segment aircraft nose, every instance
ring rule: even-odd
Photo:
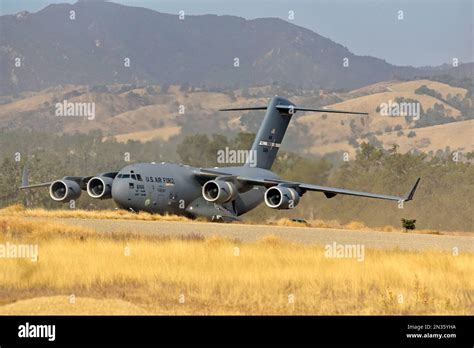
[[[114,201],[118,206],[122,208],[126,208],[128,204],[128,183],[124,180],[119,179],[115,179],[113,182],[112,189],[112,197]]]

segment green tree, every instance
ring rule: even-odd
[[[408,230],[415,230],[416,226],[415,227],[416,219],[407,219],[403,218],[401,219],[402,223],[402,226],[405,230],[405,232],[408,232]]]

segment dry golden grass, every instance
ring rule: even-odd
[[[452,149],[463,149],[464,152],[474,151],[474,144],[472,141],[472,137],[474,126],[474,120],[461,121],[414,129],[417,137],[407,138],[408,131],[406,129],[404,137],[399,137],[396,131],[385,133],[377,137],[381,141],[384,143],[384,148],[388,149],[392,147],[392,143],[400,146],[398,150],[403,154],[413,148],[423,149],[423,152],[435,151],[439,149],[444,149],[447,145]],[[429,139],[430,143],[423,144],[422,139]]]
[[[409,138],[406,136],[410,130],[404,129],[404,136],[398,136],[396,131],[386,132],[376,137],[383,142],[384,149],[390,149],[395,144],[399,145],[399,153],[405,153],[412,149],[422,149],[423,152],[436,151],[440,149],[444,150],[448,146],[452,149],[462,149],[467,152],[474,150],[474,143],[470,140],[472,137],[472,130],[474,127],[474,120],[466,120],[415,129],[416,137]],[[348,148],[347,144],[346,135],[340,135],[336,141],[325,144],[315,144],[308,149],[310,153],[323,155],[327,153],[341,151],[347,151],[351,156],[355,156],[356,152],[352,147]],[[423,139],[429,139],[429,144]],[[393,118],[391,121],[397,120],[397,118]],[[385,129],[382,126],[380,130]]]
[[[146,310],[129,302],[118,299],[97,299],[84,297],[62,296],[57,295],[55,296],[47,296],[30,299],[22,300],[12,303],[0,307],[0,314],[5,315],[39,315],[47,313],[47,315],[145,315],[149,314]]]
[[[297,222],[287,218],[281,218],[275,221],[271,221],[268,223],[273,224],[279,226],[299,227],[304,227],[309,226],[309,224],[302,222]]]
[[[8,217],[0,216],[0,240],[19,240],[29,242],[33,242],[44,241],[52,238],[65,237],[73,239],[83,239],[89,236],[97,235],[95,230],[86,228],[46,221],[28,221],[20,217],[14,216]]]
[[[113,219],[155,221],[200,222],[209,222],[206,218],[200,217],[192,220],[182,216],[172,215],[161,215],[142,212],[138,214],[123,210],[102,210],[90,211],[78,209],[74,210],[65,210],[61,209],[55,210],[49,210],[41,208],[25,209],[21,204],[15,204],[0,210],[0,217],[18,217],[16,218],[30,217],[50,219],[70,218],[89,219]],[[308,220],[307,223],[296,222],[286,218],[279,218],[281,219],[267,221],[267,224],[271,224],[279,226],[296,227],[312,227],[330,229],[370,230],[374,231],[393,232],[406,232],[402,229],[391,226],[386,226],[378,228],[369,228],[362,222],[356,220],[344,225],[335,220],[324,220],[318,219]],[[435,230],[416,230],[409,233],[434,234],[439,235],[443,234],[460,235],[465,235],[467,232],[442,232]],[[237,221],[233,223],[253,225],[262,223],[254,221]],[[45,230],[54,230],[50,223],[46,221]]]
[[[388,225],[387,225],[383,227],[382,230],[384,232],[400,232],[392,226]]]
[[[357,221],[352,221],[344,225],[340,224],[338,221],[334,220],[324,221],[326,220],[316,219],[310,220],[305,223],[303,222],[297,222],[287,218],[281,218],[275,221],[269,221],[269,223],[279,226],[300,227],[312,227],[330,229],[338,229],[361,230],[371,230],[363,222]],[[388,231],[388,226],[376,230]],[[390,226],[394,231],[395,227]]]
[[[361,230],[368,229],[366,225],[362,222],[358,221],[352,221],[344,225],[345,230],[346,229],[353,230]]]
[[[181,127],[177,126],[169,126],[167,127],[163,127],[156,129],[141,131],[119,134],[113,137],[119,142],[126,142],[130,140],[145,142],[150,140],[159,139],[163,140],[168,141],[170,137],[177,135],[181,132]]]
[[[0,221],[0,243],[37,243],[39,247],[39,259],[36,263],[26,259],[0,259],[0,303],[8,304],[18,300],[48,296],[48,301],[55,301],[53,296],[60,296],[58,305],[42,307],[34,314],[77,313],[64,298],[73,294],[78,298],[94,298],[98,300],[79,302],[82,314],[114,313],[113,309],[97,302],[105,299],[104,304],[114,306],[113,300],[121,300],[128,304],[127,314],[293,314],[473,314],[474,268],[474,254],[462,253],[458,256],[436,251],[417,252],[365,250],[365,260],[326,258],[323,247],[293,244],[274,236],[268,236],[255,243],[240,243],[220,238],[190,238],[186,239],[142,237],[120,238],[111,234],[103,235],[91,231],[55,223],[25,221],[21,218],[1,216]],[[35,308],[20,303],[0,307],[0,313],[32,314]],[[124,302],[117,304],[117,313],[123,314]]]
[[[398,97],[409,99],[414,99],[420,102],[425,111],[429,108],[433,108],[435,104],[442,104],[452,117],[460,117],[460,111],[448,105],[444,101],[428,95],[415,94],[415,90],[423,85],[436,91],[446,98],[448,94],[464,96],[468,90],[450,86],[439,82],[427,80],[401,81],[386,81],[354,90],[346,95],[340,95],[344,100],[336,104],[326,105],[330,109],[341,109],[365,111],[370,114],[366,128],[372,132],[383,132],[376,137],[383,142],[384,149],[390,149],[394,143],[400,146],[399,152],[404,153],[414,149],[422,150],[424,152],[443,150],[448,146],[452,149],[461,149],[467,152],[474,150],[474,146],[470,140],[472,136],[472,122],[456,120],[459,122],[416,129],[416,137],[408,138],[406,136],[410,130],[403,117],[385,117],[376,112],[377,107],[390,100],[394,101]],[[347,126],[351,120],[360,121],[349,115],[336,118],[327,117],[326,119],[312,115],[303,115],[295,121],[306,127],[314,138],[313,145],[306,150],[310,153],[321,155],[339,151],[348,152],[351,157],[355,155],[355,149],[347,146],[347,142],[351,135],[351,128]],[[393,128],[400,125],[405,133],[400,137],[398,131],[386,132],[387,127]],[[323,132],[326,128],[332,129],[331,135]],[[339,122],[344,122],[345,126],[341,126]],[[364,139],[358,139],[359,142]]]
[[[343,227],[338,221],[334,220],[327,220],[315,219],[309,221],[311,227],[324,228],[334,228],[336,229],[343,228]]]
[[[181,222],[192,221],[184,216],[172,215],[166,215],[152,214],[145,212],[141,212],[138,214],[123,210],[98,210],[90,211],[78,209],[70,210],[61,209],[49,210],[41,208],[27,209],[18,204],[1,209],[0,210],[0,216],[36,217],[45,218],[77,218],[100,219],[117,219],[132,220],[155,221],[179,221]]]
[[[415,90],[424,85],[431,89],[432,89],[439,93],[446,99],[449,93],[453,96],[458,95],[464,97],[468,91],[462,88],[454,87],[444,83],[423,79],[424,80],[400,81],[384,81],[360,88],[349,92],[349,95],[362,95],[378,93],[389,91],[415,93]]]
[[[436,103],[441,104],[455,117],[460,115],[460,111],[440,100],[431,96],[423,94],[415,94],[414,91],[406,90],[402,90],[398,91],[394,90],[392,86],[390,91],[387,91],[363,96],[345,100],[336,104],[328,105],[328,109],[341,109],[346,108],[346,110],[359,110],[371,113],[375,112],[377,106],[390,100],[394,101],[398,97],[402,97],[406,99],[414,99],[421,103],[423,110],[427,110],[429,108],[433,108]],[[309,121],[308,116],[302,116],[304,117],[303,123]]]
[[[428,229],[418,229],[414,231],[409,232],[411,233],[415,233],[414,232],[422,234],[432,234],[439,235],[444,234],[440,232],[440,231]],[[386,226],[384,226],[381,230],[384,232],[406,232],[404,229],[400,228],[396,228],[392,226],[388,225]],[[454,235],[457,233],[455,232],[449,234]],[[468,235],[470,234],[468,233],[467,233]]]
[[[463,88],[454,87],[447,84],[436,81],[427,80],[426,78],[422,80],[417,80],[391,83],[388,87],[393,91],[400,92],[410,92],[414,93],[416,89],[424,85],[431,89],[432,89],[441,94],[443,98],[447,98],[448,94],[451,94],[452,96],[459,95],[462,97],[466,96],[467,90]]]

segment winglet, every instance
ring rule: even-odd
[[[409,201],[413,199],[414,195],[421,178],[418,178],[416,182],[411,190],[404,200],[405,201]]]
[[[22,187],[26,187],[29,186],[29,175],[27,166],[25,165],[23,168],[22,177],[22,181],[21,185]]]
[[[50,185],[51,183],[52,182],[47,182],[36,184],[30,185],[29,182],[29,172],[27,167],[26,164],[23,168],[21,186],[17,188],[20,189],[29,189],[41,187],[45,187]]]

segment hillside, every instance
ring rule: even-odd
[[[92,130],[102,130],[105,136],[113,136],[119,141],[160,139],[164,141],[197,133],[235,134],[240,131],[256,132],[263,117],[264,112],[217,112],[219,108],[258,105],[266,105],[269,96],[277,94],[286,96],[298,105],[369,112],[369,116],[365,117],[350,115],[331,115],[297,112],[285,138],[285,148],[292,150],[298,149],[308,153],[321,154],[338,151],[353,153],[357,148],[356,144],[365,140],[381,142],[386,149],[396,142],[404,150],[416,149],[426,151],[449,148],[469,150],[472,142],[467,139],[472,123],[468,122],[469,116],[456,108],[461,101],[468,106],[473,104],[465,89],[435,81],[423,79],[410,81],[390,81],[371,85],[344,93],[316,90],[285,88],[274,85],[231,90],[227,89],[205,89],[179,86],[137,86],[133,85],[83,86],[66,85],[47,89],[39,92],[25,92],[15,97],[6,97],[0,107],[0,127],[29,129],[67,133],[81,132],[86,133]],[[424,113],[420,124],[410,119],[384,116],[377,110],[382,103],[397,100],[402,98],[419,102]],[[95,116],[93,120],[82,117],[55,117],[56,103],[65,101],[74,103],[91,102],[95,103]],[[416,93],[423,87],[427,87],[432,95]],[[442,107],[436,119],[432,115],[432,111]],[[413,130],[417,136],[412,139],[406,137]],[[437,136],[438,130],[444,136]]]
[[[453,150],[459,150],[463,152],[469,152],[474,151],[474,143],[473,139],[474,131],[474,120],[469,120],[415,129],[416,137],[406,138],[401,141],[395,132],[387,132],[379,138],[384,144],[384,148],[390,148],[392,144],[398,144],[402,153],[414,148],[427,152],[431,151],[435,152],[448,146]]]
[[[409,138],[405,135],[399,137],[396,132],[387,132],[377,137],[383,144],[383,148],[389,150],[395,144],[399,146],[398,151],[405,153],[414,149],[424,152],[435,152],[439,150],[444,150],[448,147],[453,151],[458,150],[464,153],[474,151],[474,143],[472,140],[474,132],[474,120],[468,120],[421,128],[414,130],[417,136]],[[351,155],[355,155],[357,148],[348,146],[347,141],[337,141],[332,143],[321,145],[314,145],[307,150],[308,153],[319,155],[336,152],[346,152]],[[360,143],[364,139],[358,139]]]
[[[468,91],[464,88],[454,87],[444,83],[424,79],[410,81],[391,81],[374,84],[339,95],[343,101],[326,106],[330,109],[355,110],[369,113],[368,117],[349,116],[327,117],[320,115],[307,114],[298,118],[297,122],[306,128],[313,141],[308,150],[309,153],[320,154],[342,151],[354,154],[358,146],[349,146],[348,140],[354,145],[363,141],[382,142],[378,145],[388,149],[394,144],[400,145],[400,150],[405,152],[414,149],[428,152],[442,150],[449,146],[452,150],[460,150],[473,151],[472,133],[474,134],[473,122],[464,120],[472,117],[472,99],[467,95]],[[384,103],[393,102],[401,98],[405,101],[414,101],[420,103],[421,114],[419,122],[412,117],[392,117],[381,114],[380,106]],[[459,100],[464,100],[470,107],[469,111],[462,112],[452,105]],[[417,93],[423,87],[430,89],[435,96]],[[407,137],[412,130],[417,136],[412,138]]]
[[[398,81],[385,81],[356,89],[352,90],[347,94],[353,97],[361,96],[371,94],[387,92],[396,92],[415,93],[416,89],[423,85],[435,90],[441,94],[445,99],[450,95],[454,96],[456,95],[465,96],[467,92],[465,88],[454,87],[447,84],[426,79],[419,79],[415,80],[402,82]]]

